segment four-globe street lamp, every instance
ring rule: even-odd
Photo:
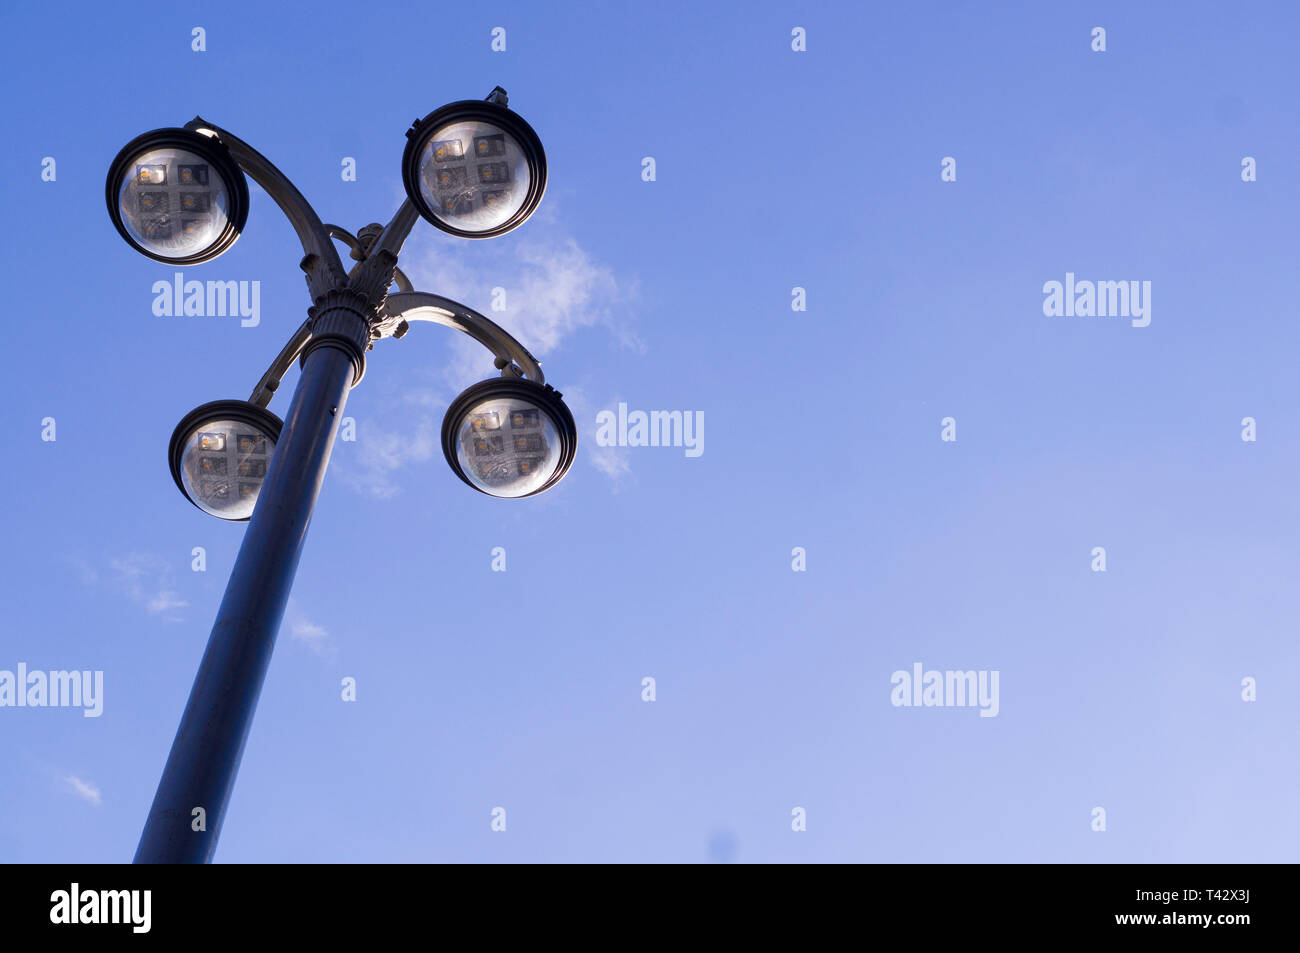
[[[442,429],[443,454],[458,477],[479,492],[506,499],[535,495],[555,485],[571,467],[578,441],[574,418],[526,348],[499,326],[475,310],[440,296],[415,291],[398,266],[398,254],[418,217],[460,238],[491,238],[520,226],[538,206],[546,185],[546,159],[536,132],[508,107],[506,93],[498,86],[485,100],[452,102],[412,124],[401,163],[407,198],[386,226],[371,223],[354,234],[323,222],[294,186],[269,160],[232,134],[198,117],[182,128],[159,129],[131,140],[112,162],[105,189],[109,214],[120,235],[137,251],[157,261],[180,265],[208,262],[231,248],[246,224],[249,202],[246,174],[267,192],[292,223],[305,252],[301,262],[312,300],[307,319],[291,336],[247,399],[205,402],[180,420],[169,444],[172,477],[187,500],[213,517],[249,523],[135,855],[136,863],[207,862],[211,859],[348,392],[361,380],[374,340],[403,337],[415,321],[434,321],[465,332],[492,351],[498,375],[468,388],[449,406]],[[301,374],[283,422],[267,408],[284,375],[296,360]],[[332,240],[346,243],[355,266],[345,271]]]

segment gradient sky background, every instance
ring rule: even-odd
[[[216,855],[217,861],[1294,861],[1297,857],[1300,394],[1297,276],[1299,16],[1291,4],[639,4],[336,4],[323,16],[270,4],[8,5],[0,15],[0,165],[10,330],[0,440],[10,488],[0,579],[0,669],[103,669],[106,711],[0,708],[0,861],[129,861],[133,852],[244,528],[207,517],[177,494],[164,459],[172,427],[200,402],[246,395],[309,305],[293,231],[260,189],[236,247],[186,278],[261,281],[261,320],[153,316],[151,284],[177,271],[130,251],[104,211],[104,176],[116,151],[137,133],[203,116],[251,142],[284,169],[329,223],[385,222],[400,201],[403,133],[418,115],[501,84],[546,145],[551,173],[544,207],[523,229],[489,242],[462,242],[418,225],[401,261],[418,286],[487,311],[493,286],[506,287],[511,310],[495,316],[536,353],[580,420],[579,460],[561,486],[531,501],[494,501],[457,481],[436,440],[445,406],[464,386],[492,373],[489,353],[433,324],[377,346],[347,406],[358,440],[337,445]],[[890,706],[891,672],[924,666],[1001,672],[1000,714]],[[618,405],[704,412],[706,449],[595,447],[595,413]],[[1043,316],[1043,282],[1079,278],[1152,281],[1152,322]],[[940,182],[941,157],[958,158],[958,182]],[[1108,572],[1090,571],[1092,547],[1107,547]],[[1241,157],[1257,158],[1258,182],[1241,182]],[[1108,52],[1090,50],[1091,27],[1107,28]],[[942,417],[957,418],[957,442],[940,442]],[[190,571],[192,547],[207,547],[207,572]],[[807,28],[808,52],[791,52],[792,27]],[[492,547],[506,547],[508,572],[490,571]],[[191,27],[207,29],[207,52],[190,51]],[[357,158],[358,182],[340,180],[342,157]],[[792,547],[807,548],[807,573],[791,572]],[[493,807],[508,809],[508,831],[489,830]],[[507,28],[507,52],[490,51],[492,27]],[[1257,418],[1258,442],[1241,441],[1242,417]],[[40,181],[43,156],[57,158],[57,182]],[[657,159],[657,182],[641,181],[641,157]],[[808,311],[791,311],[792,287],[807,288]],[[808,831],[791,832],[792,807],[807,809]],[[358,679],[358,701],[339,700],[345,676]],[[1258,679],[1258,702],[1240,699],[1245,676]],[[1107,809],[1107,832],[1090,830],[1093,807]],[[657,702],[640,700],[645,675],[657,679]],[[39,439],[45,416],[57,419],[57,442]],[[285,414],[295,371],[270,409]]]

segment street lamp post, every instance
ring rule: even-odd
[[[204,120],[139,136],[124,148],[110,168],[106,192],[110,216],[127,243],[153,259],[183,265],[211,260],[231,247],[247,220],[248,196],[244,173],[256,180],[289,218],[305,250],[301,263],[313,302],[307,317],[278,354],[247,401],[218,401],[203,405],[184,417],[172,437],[168,457],[177,485],[190,501],[214,517],[249,523],[135,855],[136,863],[195,863],[211,861],[313,511],[350,389],[361,380],[374,340],[404,337],[413,321],[434,321],[466,332],[492,351],[500,376],[470,387],[450,405],[443,426],[443,451],[455,474],[476,490],[504,499],[535,495],[558,483],[572,463],[577,439],[573,417],[525,347],[484,315],[439,295],[416,292],[397,264],[402,245],[419,217],[452,234],[470,238],[493,237],[521,225],[538,206],[546,183],[545,157],[535,132],[507,107],[506,93],[498,87],[485,101],[463,101],[439,109],[412,125],[401,168],[409,196],[386,226],[368,225],[356,235],[322,221],[285,176],[251,146]],[[266,407],[295,359],[302,371],[283,425]],[[331,239],[347,243],[356,266],[346,272]]]

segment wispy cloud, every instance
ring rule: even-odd
[[[72,556],[67,558],[67,562],[78,575],[83,584],[90,586],[96,584],[99,578],[98,571],[86,560],[79,556]]]
[[[630,451],[624,447],[598,445],[595,439],[595,415],[599,408],[592,403],[583,389],[576,387],[570,387],[565,390],[565,399],[574,415],[579,433],[580,455],[612,482],[615,493],[633,479],[630,462]],[[611,402],[617,405],[617,398]]]
[[[539,359],[548,355],[572,334],[583,329],[600,327],[613,337],[618,346],[644,351],[645,347],[627,317],[627,305],[638,297],[635,280],[617,277],[609,267],[601,263],[561,226],[554,209],[532,216],[518,241],[497,243],[466,242],[428,230],[410,243],[404,267],[417,288],[431,290],[477,309],[512,334]],[[447,369],[447,382],[458,390],[488,375],[492,358],[469,337],[460,337],[453,346],[458,359]],[[495,288],[504,290],[504,310],[493,310]]]
[[[97,805],[101,804],[101,792],[97,787],[75,776],[69,775],[64,780],[73,794],[92,804]]]
[[[298,609],[292,598],[287,607],[288,624],[291,638],[302,643],[318,655],[332,657],[337,651],[326,628],[312,621]]]
[[[188,602],[180,599],[173,592],[164,590],[149,598],[145,604],[146,609],[153,614],[161,614],[175,608],[182,608],[188,606]]]
[[[171,588],[172,568],[166,561],[154,555],[141,553],[132,553],[109,559],[110,574],[107,581],[110,586],[150,613],[168,622],[181,622],[181,617],[174,610],[187,607],[189,603],[183,599]],[[92,574],[83,577],[93,582],[98,577]]]
[[[629,455],[626,449],[615,447],[602,447],[589,442],[585,452],[590,463],[600,472],[607,476],[615,485],[616,489],[622,486],[625,480],[631,478],[631,471]]]
[[[504,242],[465,242],[425,228],[414,233],[404,249],[402,267],[417,289],[432,291],[480,311],[515,336],[536,358],[543,359],[579,330],[601,328],[620,346],[644,352],[644,346],[625,315],[637,292],[635,281],[618,278],[559,224],[554,208],[545,207],[526,224],[526,237]],[[456,395],[468,385],[496,374],[490,353],[466,335],[453,334],[450,339],[451,357],[435,376],[403,394],[400,401],[407,409],[405,425],[387,430],[372,422],[360,433],[349,459],[335,459],[340,481],[375,499],[390,499],[401,492],[403,470],[441,456],[442,413]],[[630,472],[625,452],[609,453],[584,440],[584,454],[594,447],[591,459],[596,468],[618,482]],[[504,310],[492,310],[495,289],[504,289]],[[564,387],[567,401],[573,388]]]
[[[352,459],[340,462],[336,467],[341,481],[356,490],[380,500],[390,499],[401,491],[397,472],[414,463],[424,463],[440,450],[440,421],[429,415],[426,409],[416,409],[416,419],[405,430],[386,429],[371,421],[356,442]]]

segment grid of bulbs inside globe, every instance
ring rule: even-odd
[[[123,224],[136,242],[149,251],[167,257],[180,258],[199,253],[216,243],[224,231],[229,219],[229,193],[221,175],[203,157],[179,148],[160,148],[145,153],[134,160],[119,192],[119,208]]]
[[[503,225],[520,209],[528,194],[530,174],[527,160],[516,139],[494,124],[478,121],[463,121],[440,127],[431,136],[421,152],[419,161],[421,194],[428,206],[441,220],[454,227],[469,232],[487,231]]]

